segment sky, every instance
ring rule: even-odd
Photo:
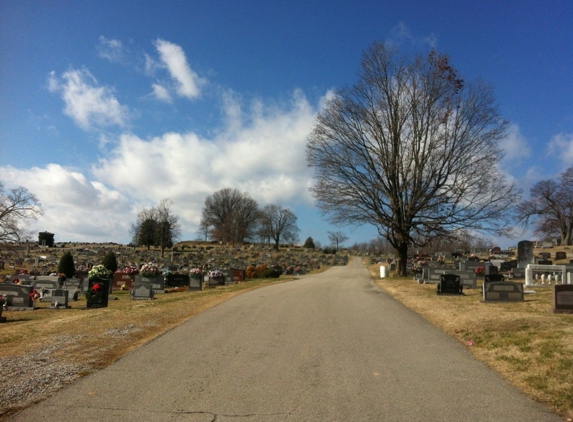
[[[573,164],[573,2],[568,0],[459,2],[455,0],[349,1],[247,0],[123,1],[0,0],[0,180],[8,187],[23,186],[40,198],[45,215],[30,224],[30,230],[54,232],[56,242],[131,242],[130,228],[141,210],[157,205],[163,198],[170,198],[182,229],[181,240],[195,240],[206,196],[226,187],[236,188],[254,198],[260,205],[275,204],[291,209],[297,216],[301,243],[309,236],[326,247],[329,231],[340,231],[348,236],[346,246],[378,237],[374,226],[340,227],[330,225],[316,207],[308,188],[314,183],[305,155],[305,142],[324,103],[334,91],[356,82],[362,53],[375,42],[390,42],[409,54],[427,54],[432,48],[451,57],[451,63],[467,81],[483,80],[492,85],[501,115],[510,123],[507,137],[501,142],[506,154],[500,169],[527,194],[535,182],[555,178]],[[503,247],[516,244],[519,239],[497,239],[486,236]]]

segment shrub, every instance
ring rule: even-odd
[[[59,262],[58,269],[58,273],[63,273],[68,278],[74,277],[75,271],[75,266],[74,262],[73,257],[70,251],[68,251],[62,256]]]
[[[111,251],[106,254],[102,261],[102,265],[104,265],[107,269],[113,273],[117,271],[118,267],[117,260],[115,253]]]

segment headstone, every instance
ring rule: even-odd
[[[189,283],[189,290],[196,291],[200,291],[202,290],[203,282],[203,277],[199,278],[190,278]]]
[[[455,274],[441,274],[440,281],[437,286],[437,295],[459,295],[463,294],[463,286],[460,281],[460,276]]]
[[[136,277],[134,285],[134,288],[131,293],[131,299],[136,300],[150,300],[154,298],[154,293],[152,284],[146,281],[142,281],[142,278]]]
[[[541,259],[537,261],[537,265],[553,265],[553,262],[550,260],[545,259]]]
[[[190,280],[190,278],[188,274],[176,274],[170,273],[167,277],[166,281],[166,285],[170,287],[181,287],[185,286],[185,287],[189,286]]]
[[[533,251],[533,243],[530,241],[524,240],[519,242],[518,243],[518,266],[525,269],[528,264],[534,264]]]
[[[163,276],[149,277],[144,277],[138,274],[135,278],[136,281],[140,280],[142,283],[146,283],[151,284],[154,294],[159,293],[164,293],[165,291],[165,287],[164,278]]]
[[[568,313],[573,314],[573,285],[553,285],[553,306],[552,313]]]
[[[122,286],[125,285],[127,289],[132,289],[135,276],[135,275],[124,273],[114,273],[114,276],[112,288],[116,290],[120,290]]]
[[[45,280],[39,279],[41,280],[35,280],[30,282],[30,284],[33,288],[42,293],[42,297],[40,299],[41,302],[51,302],[51,295],[53,290],[58,288],[58,283],[57,279],[53,280]]]
[[[68,304],[68,297],[69,293],[68,290],[62,289],[56,289],[52,291],[51,298],[51,306],[48,308],[55,309],[62,309],[71,308]]]
[[[484,284],[483,289],[483,298],[484,302],[515,302],[524,301],[524,291],[522,283],[510,282],[504,282],[492,281]]]
[[[86,292],[87,308],[100,308],[108,306],[108,302],[111,279],[94,278],[88,279],[88,287]]]
[[[563,260],[567,259],[567,255],[566,252],[562,251],[558,251],[560,252],[555,252],[555,260]]]
[[[7,300],[6,308],[9,310],[30,310],[34,309],[34,304],[32,298],[30,296],[34,289],[30,286],[26,285],[20,285],[8,283],[0,283],[0,295],[4,296]]]

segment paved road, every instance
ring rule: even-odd
[[[120,421],[124,422],[181,421],[221,422],[288,421],[557,421],[561,419],[508,385],[494,372],[475,360],[465,348],[373,286],[367,270],[355,259],[348,267],[338,267],[318,275],[307,276],[297,281],[270,286],[243,294],[200,315],[126,356],[110,367],[86,377],[47,400],[15,416],[13,421]]]

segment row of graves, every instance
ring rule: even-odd
[[[422,284],[437,284],[437,295],[454,295],[463,294],[463,288],[478,288],[477,279],[483,276],[482,292],[484,302],[517,302],[525,300],[525,293],[536,293],[525,288],[553,288],[553,312],[573,313],[573,259],[568,261],[567,253],[563,251],[555,253],[554,259],[560,262],[559,266],[553,263],[551,254],[543,251],[534,257],[534,244],[529,241],[520,241],[518,245],[517,259],[501,259],[498,255],[487,260],[465,259],[460,257],[450,260],[428,261],[421,267],[415,268],[415,279]]]
[[[50,303],[49,309],[68,309],[70,301],[78,300],[81,295],[86,298],[87,308],[106,307],[113,292],[119,290],[129,290],[131,300],[153,299],[155,295],[170,291],[197,291],[209,287],[232,284],[247,281],[246,270],[249,266],[262,266],[278,269],[284,273],[298,275],[326,266],[347,265],[349,256],[340,254],[332,255],[313,250],[285,249],[277,253],[267,246],[216,247],[200,246],[170,251],[166,258],[162,258],[159,250],[138,250],[134,248],[113,246],[90,248],[79,244],[72,249],[76,270],[74,277],[65,279],[57,276],[53,265],[70,247],[58,251],[41,250],[48,260],[41,259],[38,255],[30,257],[29,251],[22,248],[8,261],[21,268],[26,256],[34,263],[30,271],[15,271],[7,283],[0,283],[0,296],[5,303],[0,308],[7,310],[34,310],[37,301]],[[109,276],[89,277],[110,250],[116,254],[118,265],[122,269]],[[153,262],[154,272],[139,272],[148,262]],[[2,257],[5,263],[6,254],[3,250]],[[19,284],[13,282],[17,277]]]

